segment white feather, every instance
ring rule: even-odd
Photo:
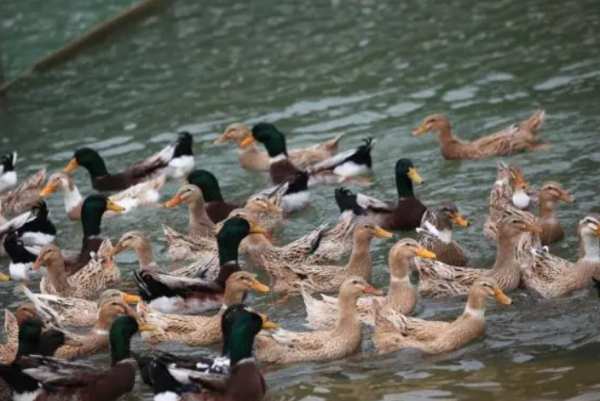
[[[310,191],[306,190],[301,192],[285,195],[282,198],[282,207],[285,213],[289,213],[298,210],[302,209],[308,206],[310,202]]]
[[[363,207],[365,209],[372,208],[370,207],[381,209],[389,209],[391,206],[387,203],[372,197],[359,193],[356,196],[356,200],[359,206]]]
[[[366,165],[360,165],[350,161],[342,164],[338,166],[333,170],[334,174],[344,177],[353,177],[368,174],[370,170]]]
[[[17,281],[30,280],[31,273],[33,273],[31,269],[33,264],[31,263],[12,263],[12,261],[9,265],[9,270],[10,276],[12,280]]]
[[[32,392],[28,392],[21,394],[19,394],[13,393],[13,400],[16,401],[35,401],[39,395],[40,396],[43,392],[42,389],[38,389]]]
[[[478,319],[484,319],[485,315],[485,309],[474,309],[467,305],[465,309],[464,314],[470,315],[472,317]]]
[[[193,170],[195,163],[194,156],[190,155],[185,155],[178,157],[171,160],[168,165],[168,175],[174,178],[178,178],[183,177]]]
[[[17,185],[17,175],[16,171],[10,171],[0,175],[0,192],[3,192],[12,188]]]
[[[522,210],[526,209],[529,205],[531,200],[530,196],[522,189],[519,189],[513,193],[512,199],[514,206]]]
[[[181,399],[178,394],[175,393],[170,391],[166,391],[168,392],[165,392],[154,395],[154,401],[180,401]]]

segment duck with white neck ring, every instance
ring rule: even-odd
[[[578,260],[574,263],[558,257],[540,249],[533,249],[534,263],[532,267],[523,271],[523,280],[525,285],[539,293],[543,298],[555,298],[583,288],[595,277],[600,277],[600,246],[599,242],[600,230],[600,215],[590,214],[578,222],[578,229],[580,244],[580,255]]]
[[[133,186],[116,194],[110,196],[109,199],[125,209],[122,213],[126,213],[141,205],[145,205],[155,204],[159,199],[159,189],[164,185],[166,177],[163,174],[158,177]],[[40,193],[40,197],[46,197],[55,192],[63,194],[64,200],[64,204],[67,215],[70,220],[81,220],[81,211],[84,199],[80,193],[73,179],[69,175],[61,173],[55,173],[49,177],[47,184]],[[119,214],[108,210],[103,217],[111,217]]]
[[[385,306],[392,309],[401,314],[410,314],[417,301],[417,294],[408,274],[410,263],[414,257],[435,258],[435,254],[420,245],[414,239],[406,238],[396,243],[390,250],[389,255],[390,285],[387,297],[362,297],[358,300],[357,309],[361,322],[373,326],[374,324],[371,306],[374,299],[381,301]],[[334,326],[338,312],[338,298],[322,294],[320,301],[303,288],[302,293],[307,313],[308,328],[317,329],[330,328]]]
[[[502,305],[510,305],[513,301],[504,294],[497,282],[492,277],[481,277],[470,287],[466,306],[462,315],[452,322],[434,321],[429,321],[417,318],[408,317],[383,306],[376,300],[373,304],[373,311],[375,322],[375,331],[373,337],[373,341],[380,354],[385,354],[403,349],[415,348],[429,354],[439,354],[451,352],[464,346],[476,337],[485,334],[485,319],[486,303],[488,299],[493,298]]]
[[[464,267],[469,265],[469,260],[464,250],[457,242],[452,239],[452,230],[454,224],[464,228],[469,227],[469,222],[463,218],[455,204],[451,203],[443,203],[434,209],[429,209],[423,216],[420,228],[416,228],[419,233],[419,242],[424,248],[433,251],[437,256],[437,260],[450,265]]]

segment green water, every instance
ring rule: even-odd
[[[474,226],[455,235],[468,250],[476,266],[487,267],[493,263],[496,248],[482,237],[489,190],[495,179],[496,159],[477,162],[445,162],[432,135],[414,139],[410,134],[428,113],[439,112],[449,115],[457,133],[468,139],[503,127],[529,115],[534,109],[543,108],[549,113],[541,135],[554,146],[548,151],[511,157],[508,161],[523,164],[527,179],[538,185],[549,179],[561,182],[578,200],[577,205],[560,207],[560,216],[569,236],[550,250],[573,260],[576,256],[575,222],[589,211],[598,212],[597,193],[600,159],[598,98],[600,94],[600,3],[593,0],[550,2],[542,0],[452,1],[335,0],[331,1],[205,1],[179,0],[167,9],[90,50],[74,62],[20,84],[0,101],[0,149],[19,151],[21,177],[45,164],[51,172],[63,167],[76,147],[85,144],[99,149],[115,172],[171,142],[178,130],[186,129],[194,134],[197,166],[215,171],[228,199],[238,201],[269,184],[268,175],[246,172],[237,165],[236,149],[209,144],[230,122],[274,121],[287,135],[290,147],[304,146],[345,131],[342,148],[354,147],[367,135],[379,139],[374,154],[375,185],[368,192],[384,199],[394,199],[393,166],[398,157],[411,157],[427,184],[417,188],[417,194],[428,206],[447,200],[455,201]],[[337,362],[296,365],[268,370],[269,400],[471,400],[494,399],[523,400],[600,400],[598,349],[599,302],[594,292],[585,290],[558,300],[541,301],[525,290],[513,294],[514,306],[505,309],[492,304],[487,314],[488,334],[455,353],[430,358],[415,352],[401,352],[382,357],[374,356],[369,331],[365,330],[364,353]],[[37,57],[36,36],[43,37],[49,51],[51,36],[66,36],[46,6],[20,0],[3,0],[2,27],[11,34],[3,45],[11,73]],[[127,230],[140,229],[152,237],[158,255],[164,248],[160,224],[165,222],[183,231],[187,225],[185,210],[153,212],[142,210],[104,224],[104,233],[114,240]],[[332,186],[315,189],[313,208],[297,214],[276,234],[283,243],[337,216]],[[53,197],[49,200],[60,230],[59,243],[67,248],[77,248],[82,234],[79,225],[65,221],[61,198]],[[450,320],[462,312],[463,300],[419,301],[420,316]],[[305,316],[301,300],[293,299],[269,313],[286,328],[301,329]],[[387,287],[387,253],[391,242],[374,243],[375,285]],[[2,305],[14,305],[20,298],[9,284],[0,287]],[[139,383],[126,400],[152,399],[149,390]],[[136,266],[133,256],[127,253],[117,260],[127,276]],[[101,19],[107,10],[91,2],[87,22]],[[91,193],[86,173],[74,173],[82,194]],[[170,182],[162,193],[165,200],[174,193],[178,184]],[[267,296],[251,302],[259,309],[274,298]],[[148,347],[137,340],[135,349]],[[105,355],[94,358],[105,363]]]

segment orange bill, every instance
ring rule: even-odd
[[[122,293],[122,297],[123,301],[129,304],[134,304],[139,302],[140,301],[140,297],[136,295],[126,293]]]
[[[437,255],[435,253],[428,250],[422,247],[421,247],[417,250],[416,255],[422,258],[435,259],[437,258]]]
[[[378,226],[377,225],[374,229],[374,235],[379,238],[383,238],[388,239],[393,237],[393,234],[385,230]]]
[[[512,303],[512,299],[507,296],[506,296],[500,288],[496,288],[494,291],[494,298],[500,303],[504,305],[511,305]]]
[[[429,130],[425,125],[421,125],[420,127],[413,131],[412,130],[412,135],[415,136],[419,136],[424,134],[428,132]]]
[[[460,214],[455,214],[452,218],[452,219],[455,223],[461,227],[467,227],[469,224],[467,220],[463,218]]]
[[[565,202],[570,203],[574,203],[575,201],[575,199],[568,194],[569,193],[563,192],[559,195],[559,199]]]
[[[263,293],[270,292],[270,287],[266,286],[256,279],[255,278],[252,282],[252,289],[259,292],[265,292]]]
[[[379,296],[383,295],[383,291],[376,289],[373,287],[369,285],[368,285],[364,288],[363,292],[366,293]]]
[[[532,224],[526,224],[524,229],[523,231],[527,232],[538,233],[542,233],[543,231],[543,229],[539,226]]]
[[[41,192],[39,196],[44,197],[48,196],[53,193],[56,188],[54,184],[51,182],[49,182],[44,188]]]
[[[256,223],[249,221],[250,227],[250,233],[253,234],[267,234],[268,232],[268,231],[260,226]]]
[[[165,203],[165,207],[168,208],[172,208],[182,203],[183,201],[183,199],[180,194],[176,194],[174,197]]]
[[[64,171],[62,172],[67,174],[72,172],[76,170],[79,166],[79,165],[76,159],[75,158],[71,158],[71,159],[67,165],[63,170]]]
[[[43,261],[41,257],[38,257],[32,266],[32,270],[35,271],[39,270],[43,264]]]
[[[247,146],[254,142],[255,140],[253,136],[252,135],[248,136],[248,137],[241,141],[240,146],[243,147]]]

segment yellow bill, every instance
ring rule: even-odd
[[[374,229],[374,235],[379,238],[384,238],[388,239],[393,237],[393,234],[385,230],[378,226],[377,225]]]
[[[111,200],[109,199],[107,202],[106,208],[111,211],[118,212],[124,212],[126,209],[123,207],[117,204]]]
[[[422,258],[435,259],[437,258],[437,255],[435,253],[428,250],[422,247],[418,248],[420,249],[417,249],[416,255]]]
[[[270,287],[261,283],[261,282],[256,279],[255,278],[252,282],[252,289],[259,292],[263,292],[265,293],[270,292]]]
[[[409,169],[408,176],[411,181],[417,184],[422,184],[424,181],[415,168],[411,167]]]
[[[10,276],[9,276],[5,274],[0,272],[0,281],[4,281],[6,282],[11,280]]]
[[[268,231],[260,226],[256,223],[249,221],[250,227],[250,233],[253,234],[267,234],[268,232]]]

